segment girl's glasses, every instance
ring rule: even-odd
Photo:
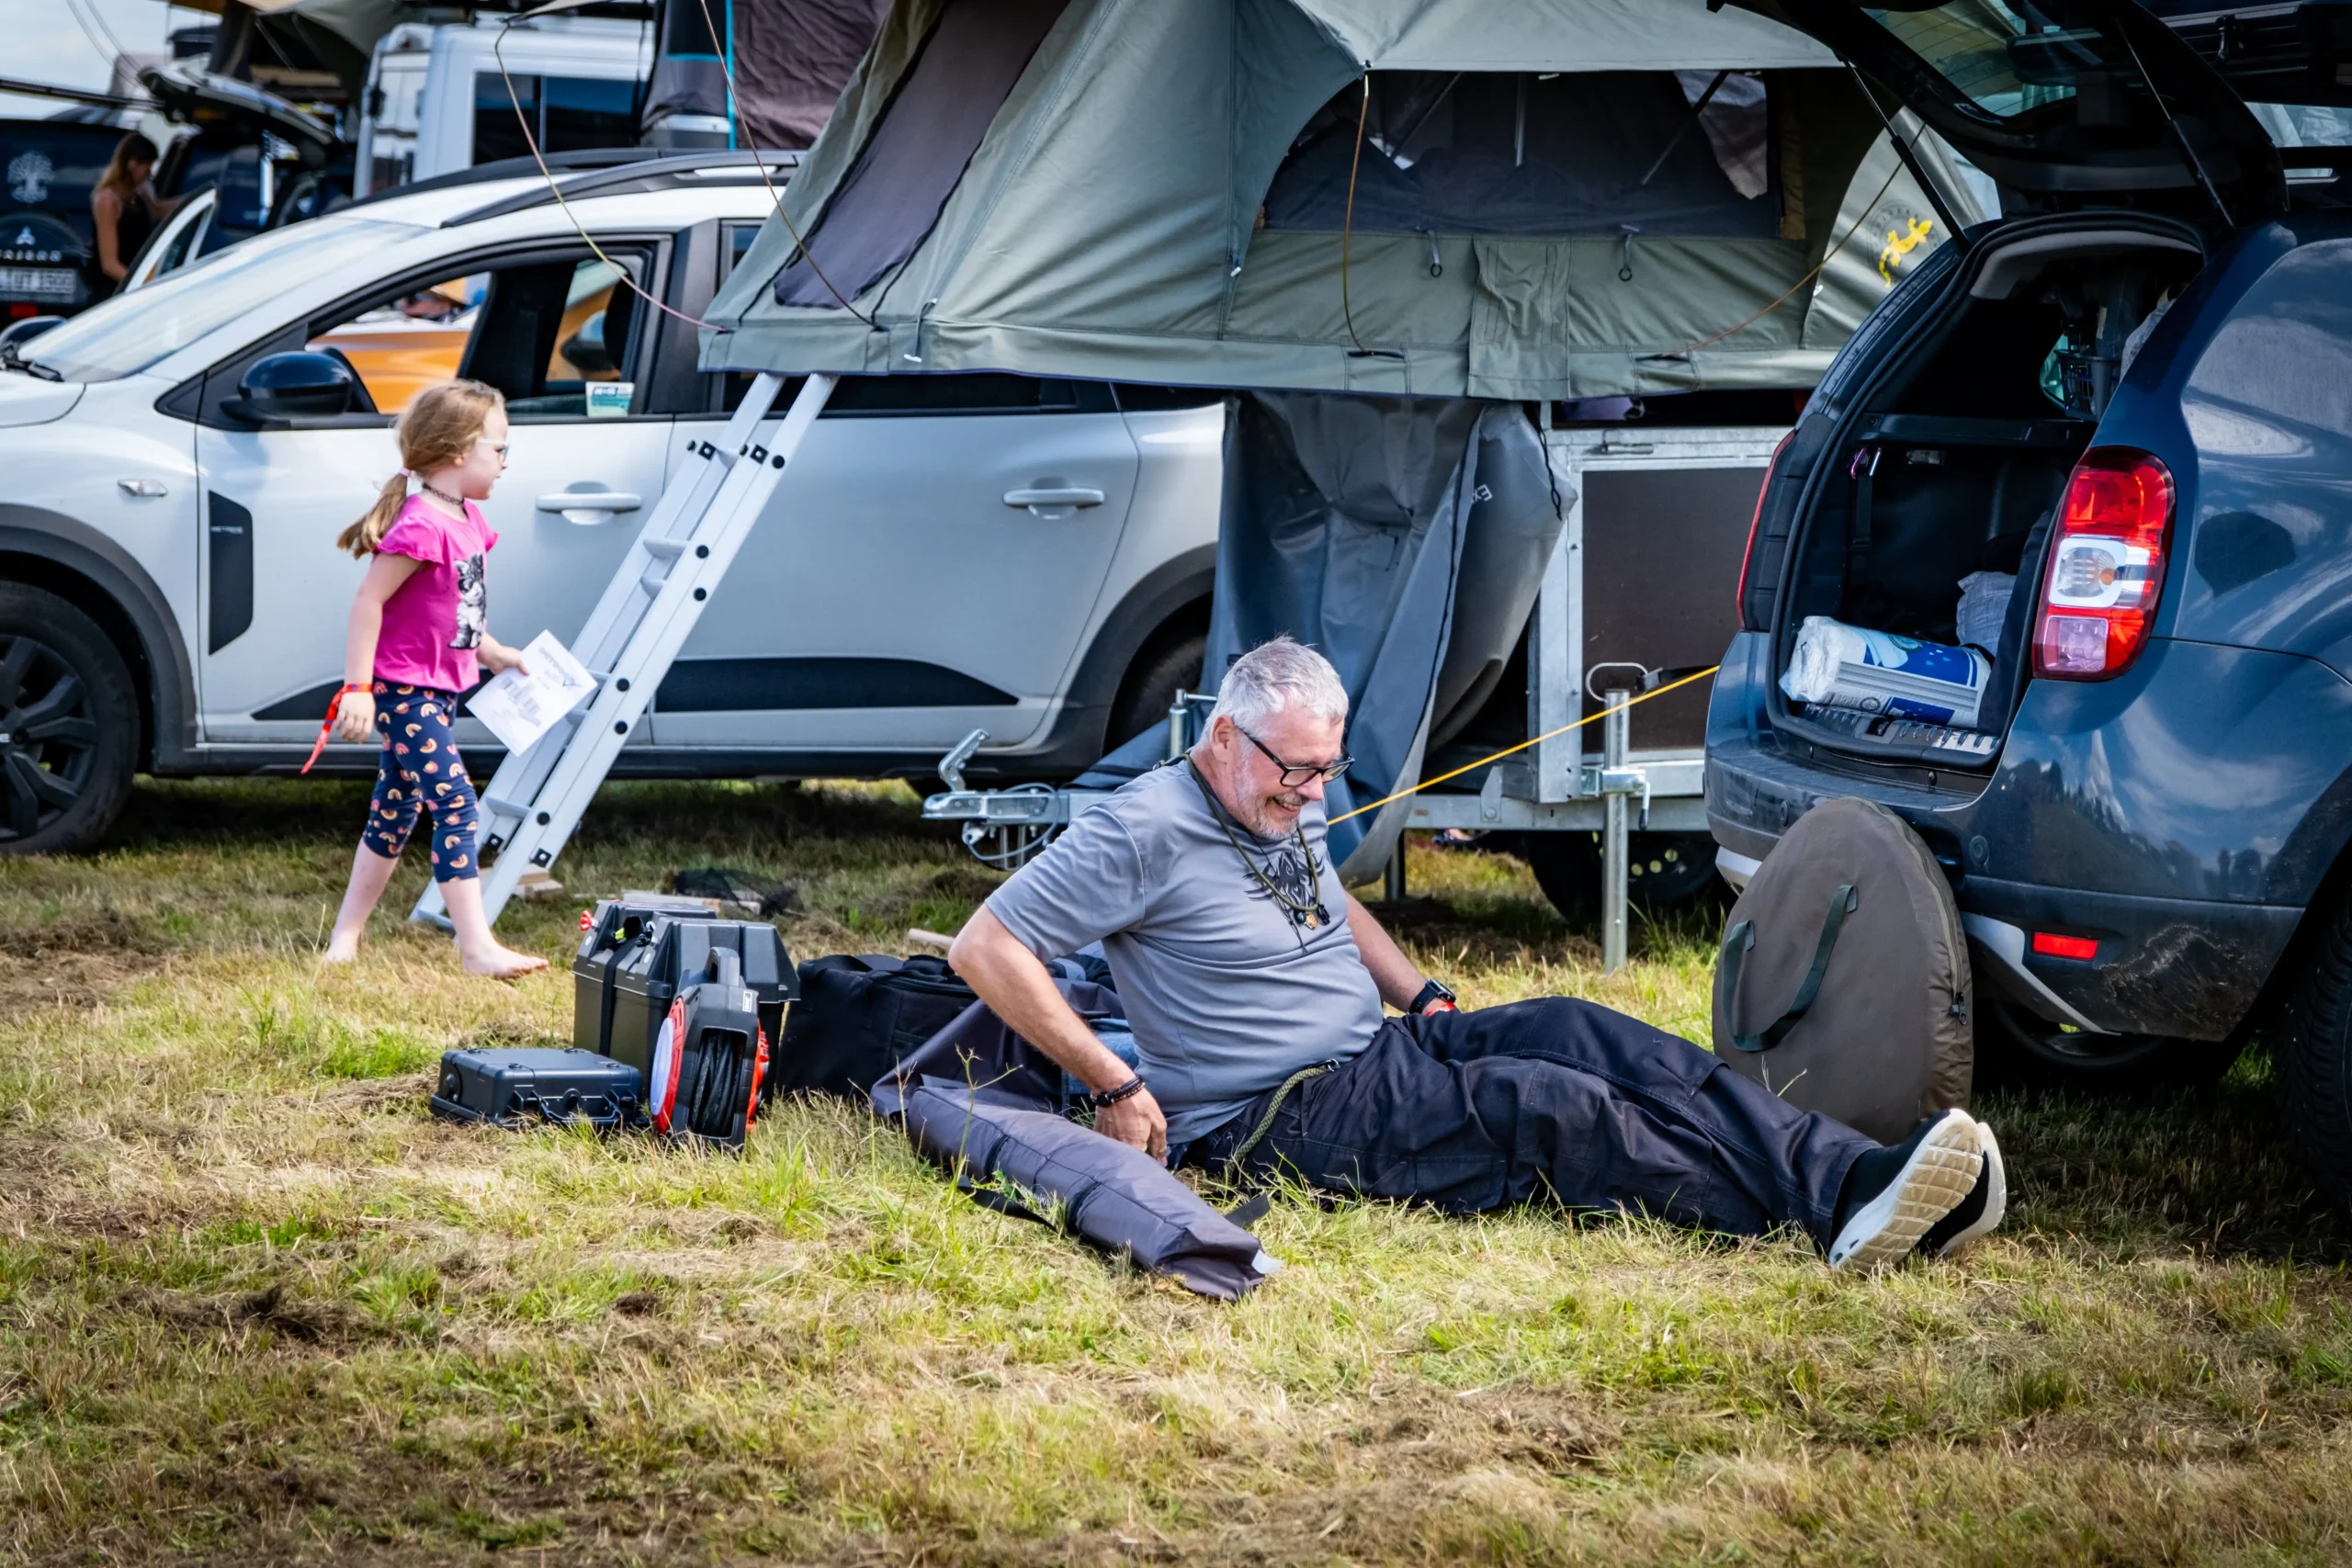
[[[492,444],[487,436],[476,438],[481,445],[489,445],[494,455],[503,462],[507,460],[509,450],[509,444]]]

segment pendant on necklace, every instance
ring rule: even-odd
[[[1310,909],[1300,911],[1300,923],[1310,931],[1318,929],[1328,917],[1325,908],[1319,904]]]

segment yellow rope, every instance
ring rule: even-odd
[[[1330,824],[1342,822],[1500,760],[1613,714],[1714,674],[1721,669],[1719,664],[1684,677],[1573,722],[1540,735],[1329,819]]]

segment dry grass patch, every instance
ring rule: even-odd
[[[2017,1190],[2011,1226],[1970,1262],[1848,1280],[1786,1239],[1727,1243],[1634,1222],[1520,1212],[1473,1222],[1283,1192],[1259,1230],[1289,1269],[1245,1303],[1217,1307],[963,1201],[872,1121],[833,1103],[795,1105],[730,1159],[551,1131],[518,1135],[435,1124],[423,1106],[441,1050],[569,1036],[569,976],[500,986],[461,979],[441,941],[381,919],[360,966],[315,967],[362,798],[355,785],[144,784],[115,845],[92,860],[0,863],[0,1554],[26,1562],[462,1562],[544,1553],[570,1562],[2244,1562],[2343,1560],[2352,1367],[2346,1226],[2316,1205],[2279,1147],[2258,1059],[2196,1101],[1996,1100]],[[653,886],[677,865],[728,864],[797,885],[804,908],[783,922],[796,952],[894,949],[908,924],[952,930],[994,883],[892,788],[631,785],[606,789],[563,871],[578,889]],[[1604,979],[1589,933],[1566,931],[1505,857],[1417,850],[1401,934],[1474,1003],[1578,993],[1703,1036],[1709,933],[1699,920],[1643,933],[1640,963]],[[578,904],[517,907],[509,940],[567,955]],[[86,961],[48,1000],[8,1005]]]

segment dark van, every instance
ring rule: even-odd
[[[113,125],[62,118],[0,118],[0,324],[40,315],[71,315],[108,291],[100,285],[93,237],[92,194],[124,131]]]
[[[1844,0],[1782,0],[1763,9],[1823,39],[1999,185],[2004,216],[1948,246],[1902,285],[1843,351],[1776,458],[1759,504],[1738,592],[1741,623],[1712,695],[1706,804],[1724,870],[1736,881],[1817,800],[1860,795],[1896,809],[1923,835],[1952,879],[1980,976],[1980,1027],[2052,1070],[2092,1079],[2220,1070],[2253,1021],[2270,1021],[2316,1174],[2339,1199],[2352,1199],[2352,148],[2278,144],[2278,130],[2339,142],[2352,100],[2352,6],[2288,4],[2222,17],[2121,0],[1968,0],[1864,6]],[[1959,644],[1963,582],[2008,594],[1973,617],[1990,673],[1964,723],[1906,702],[1796,702],[1782,687],[1809,617],[1934,643]]]

